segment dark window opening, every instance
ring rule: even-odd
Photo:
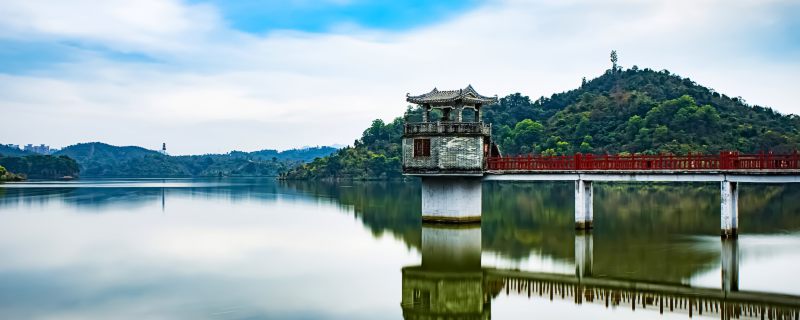
[[[431,298],[430,291],[426,290],[414,289],[412,292],[412,308],[417,309],[426,310],[430,310],[430,302]]]
[[[414,139],[414,157],[429,157],[430,155],[430,139]]]

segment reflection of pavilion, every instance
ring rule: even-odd
[[[424,225],[422,233],[422,265],[403,268],[403,289],[401,305],[405,319],[431,319],[448,318],[465,319],[490,319],[490,297],[484,293],[484,276],[481,266],[481,231],[479,223],[464,226],[460,225],[456,227]]]
[[[599,278],[592,277],[593,237],[590,233],[580,233],[575,235],[575,251],[576,275],[570,275],[484,268],[480,266],[481,243],[480,225],[454,227],[427,225],[422,227],[422,265],[403,268],[403,291],[401,305],[405,319],[489,319],[491,315],[491,299],[502,293],[526,295],[530,298],[570,300],[577,304],[591,303],[614,307],[623,306],[636,310],[649,309],[665,312],[718,317],[722,319],[740,318],[765,319],[798,319],[800,315],[800,297],[796,296],[758,292],[738,291],[738,247],[736,241],[723,241],[721,247],[722,289],[698,288],[676,284],[642,282],[623,279]]]

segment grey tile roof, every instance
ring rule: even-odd
[[[418,104],[449,105],[451,105],[459,101],[459,100],[466,104],[488,104],[497,102],[497,97],[489,97],[478,94],[470,84],[465,89],[440,91],[436,88],[429,92],[421,95],[413,96],[407,95],[407,102]]]

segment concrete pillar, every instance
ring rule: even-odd
[[[722,288],[724,292],[738,291],[738,280],[739,274],[738,267],[739,253],[737,240],[733,239],[723,239],[721,243],[721,266]]]
[[[448,107],[442,109],[442,117],[441,121],[444,122],[449,122],[450,120],[450,115],[452,108]]]
[[[578,230],[585,230],[592,229],[593,213],[593,198],[592,181],[578,180],[575,183],[575,228]]]
[[[463,118],[463,106],[457,106],[455,109],[456,113],[455,122],[462,122]]]
[[[422,220],[426,222],[454,223],[477,222],[481,219],[481,177],[422,177]]]
[[[426,270],[457,271],[480,271],[481,267],[481,227],[479,223],[475,223],[455,226],[451,225],[434,224],[424,223],[422,227],[422,268]]]
[[[431,121],[431,106],[428,104],[424,104],[426,105],[423,105],[424,110],[423,113],[423,122],[427,122]]]
[[[737,238],[738,220],[738,183],[725,180],[721,182],[721,235],[723,239],[732,238]]]
[[[589,232],[578,232],[575,236],[575,253],[576,275],[579,279],[590,276],[592,275],[593,255],[593,235]]]

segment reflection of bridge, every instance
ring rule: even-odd
[[[721,247],[721,289],[698,288],[680,284],[647,282],[625,279],[600,278],[592,276],[593,238],[591,234],[576,234],[575,239],[575,275],[547,273],[481,267],[481,234],[479,225],[458,228],[424,225],[422,231],[422,265],[402,268],[403,288],[401,305],[405,319],[491,319],[491,300],[502,293],[527,296],[532,299],[571,300],[576,304],[597,304],[609,307],[629,307],[633,310],[657,310],[661,313],[682,313],[692,317],[696,315],[713,316],[723,319],[740,318],[777,319],[798,319],[800,315],[800,296],[761,292],[738,291],[738,278],[739,250],[735,240],[723,241]]]
[[[660,313],[669,312],[686,313],[691,317],[695,315],[714,315],[723,319],[740,318],[796,319],[800,313],[800,297],[796,296],[758,292],[731,291],[666,284],[643,283],[634,281],[584,277],[564,275],[492,269],[484,269],[485,287],[496,288],[503,288],[507,294],[518,294],[549,299],[572,299],[576,304],[589,303],[603,304],[607,307],[612,306],[630,306],[631,310],[642,309],[658,309]]]

